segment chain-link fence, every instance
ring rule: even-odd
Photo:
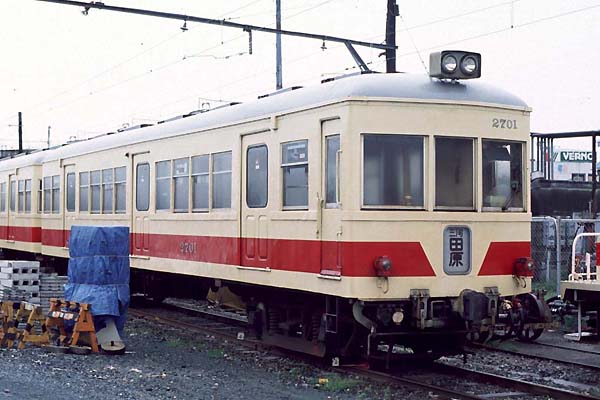
[[[560,280],[566,280],[571,269],[572,257],[572,245],[577,234],[587,232],[600,232],[600,220],[580,219],[565,219],[549,217],[533,217],[531,225],[531,256],[535,262],[534,286],[546,290],[549,295],[558,293]],[[596,249],[595,238],[581,238],[577,244],[576,255],[578,264],[589,261],[591,265],[596,265]],[[589,254],[589,258],[585,254]]]

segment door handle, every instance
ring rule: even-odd
[[[319,239],[321,234],[322,220],[322,212],[324,200],[322,199],[321,198],[319,193],[317,192],[316,196],[317,200],[317,223],[316,234],[316,238]]]

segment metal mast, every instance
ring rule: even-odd
[[[276,90],[282,89],[283,85],[282,70],[282,52],[281,33],[278,32],[276,35]],[[276,0],[276,29],[281,32],[281,0]]]

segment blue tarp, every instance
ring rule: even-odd
[[[130,302],[129,280],[130,276],[129,265],[129,227],[72,226],[69,242],[69,249],[70,255],[68,273],[68,283],[65,287],[65,300],[91,304],[91,309],[96,325],[107,316],[115,317],[115,322],[118,330],[122,332],[126,318],[126,312]]]

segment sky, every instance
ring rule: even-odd
[[[0,44],[3,54],[0,64],[0,148],[17,148],[17,112],[23,112],[24,144],[25,148],[45,148],[50,125],[52,147],[73,139],[83,139],[144,123],[151,123],[202,108],[215,107],[225,102],[250,100],[275,90],[275,35],[253,32],[251,55],[248,34],[237,29],[192,23],[182,32],[182,22],[92,9],[86,17],[81,8],[32,0],[2,0]],[[398,0],[400,15],[397,20],[398,71],[425,74],[430,52],[453,48],[482,53],[482,80],[518,95],[532,107],[531,128],[533,132],[556,132],[600,129],[600,53],[597,48],[600,38],[600,0],[438,0],[416,1]],[[386,0],[282,0],[282,28],[380,43],[385,39]],[[338,44],[284,36],[283,41],[283,87],[316,85],[324,78],[358,71],[346,48]],[[140,8],[275,27],[275,0],[194,1],[190,0],[103,0],[108,5]],[[385,71],[385,62],[379,50],[357,47],[359,53],[373,71]],[[589,141],[572,140],[557,143],[558,147],[589,148]]]

